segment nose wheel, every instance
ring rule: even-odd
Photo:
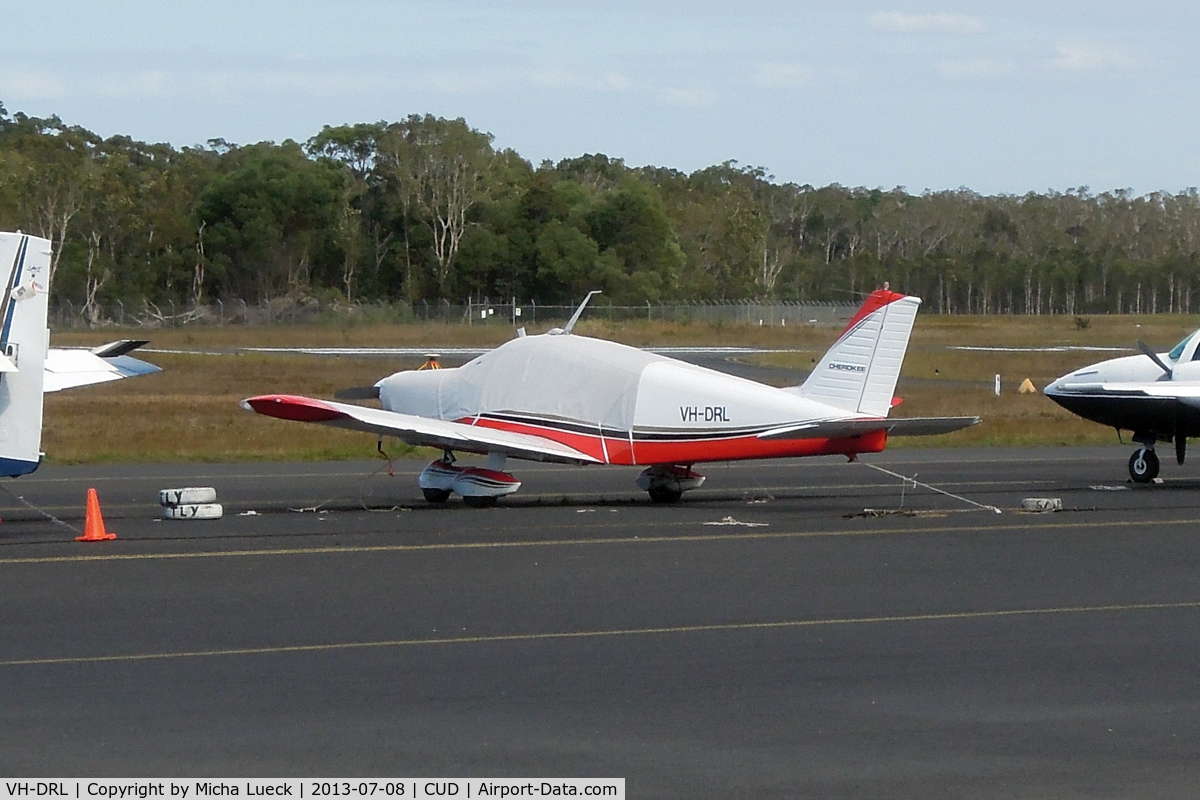
[[[1159,475],[1159,460],[1153,449],[1141,448],[1133,453],[1129,461],[1129,473],[1132,480],[1136,483],[1150,483]]]

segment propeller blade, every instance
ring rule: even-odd
[[[1172,370],[1159,356],[1151,347],[1141,340],[1136,343],[1139,350],[1148,357],[1158,366],[1159,366],[1168,377],[1172,377]]]
[[[354,400],[379,399],[379,388],[376,386],[364,386],[362,387],[351,387],[335,391],[334,394],[335,399],[344,400]]]

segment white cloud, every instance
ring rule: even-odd
[[[499,89],[508,82],[495,73],[487,72],[472,73],[453,70],[446,70],[429,73],[417,81],[435,90],[448,94],[478,94]]]
[[[529,73],[529,81],[536,87],[555,89],[577,87],[584,85],[587,81],[581,74],[558,68],[551,67],[542,69]]]
[[[977,77],[995,77],[1013,74],[1018,66],[1012,61],[990,58],[978,58],[976,59],[943,61],[938,64],[939,70],[948,77],[954,78]]]
[[[974,34],[982,33],[986,28],[979,18],[961,14],[945,13],[923,14],[906,14],[898,11],[888,12],[879,11],[870,17],[870,26],[880,30],[899,33],[929,33]]]
[[[61,97],[65,92],[65,88],[62,82],[55,76],[44,73],[16,72],[9,72],[0,75],[0,94],[6,100],[37,100]]]
[[[124,76],[107,76],[98,79],[93,90],[100,96],[114,98],[147,97],[166,97],[171,95],[171,75],[164,71],[153,71]]]
[[[811,80],[812,69],[794,64],[774,63],[758,65],[752,74],[751,79],[756,85],[771,87],[796,87],[806,85]]]
[[[600,75],[582,73],[555,67],[548,67],[515,74],[510,80],[514,84],[525,82],[537,88],[560,89],[569,89],[574,88],[598,91],[624,91],[631,88],[632,82],[621,73],[610,71]]]
[[[1050,65],[1058,69],[1077,72],[1107,70],[1122,70],[1137,69],[1144,65],[1139,60],[1117,48],[1085,43],[1068,43],[1058,46],[1058,56],[1050,60]]]
[[[599,80],[599,88],[618,91],[624,91],[632,88],[632,83],[627,77],[620,73],[613,71],[609,71]]]
[[[719,95],[711,90],[703,89],[694,89],[688,90],[669,88],[662,93],[662,100],[668,105],[684,107],[697,107],[715,104],[719,99]]]
[[[265,70],[261,71],[234,71],[197,74],[184,77],[171,76],[169,88],[165,80],[157,85],[147,76],[147,96],[156,86],[163,91],[159,96],[177,96],[196,93],[234,102],[246,101],[264,94],[306,97],[340,97],[377,91],[381,79],[351,72],[320,72]]]
[[[548,66],[531,69],[483,70],[476,72],[453,70],[431,72],[416,78],[417,85],[447,94],[476,94],[525,88],[544,89],[553,91],[574,89],[607,92],[628,90],[633,85],[628,78],[617,72],[611,71],[600,74],[580,72],[556,66]]]

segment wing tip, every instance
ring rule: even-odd
[[[293,421],[316,422],[325,422],[343,418],[345,414],[324,401],[300,396],[272,394],[246,398],[240,404],[243,408],[267,416]]]

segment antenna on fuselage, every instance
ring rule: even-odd
[[[570,319],[565,327],[561,332],[564,335],[570,334],[573,328],[591,299],[593,295],[601,294],[602,290],[591,290],[583,300]]]

